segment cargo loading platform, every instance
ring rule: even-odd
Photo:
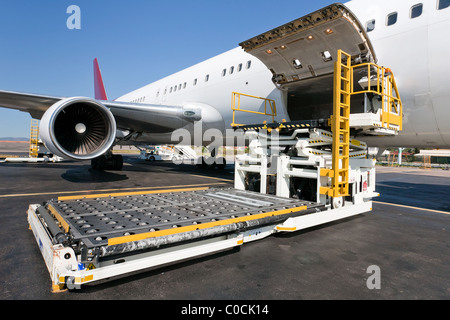
[[[28,211],[28,220],[38,243],[52,279],[54,292],[66,287],[70,289],[79,288],[83,284],[140,270],[172,263],[236,247],[246,242],[260,239],[279,231],[295,231],[291,228],[282,225],[291,218],[305,217],[326,210],[323,204],[295,199],[287,199],[255,192],[224,188],[195,188],[186,189],[72,197],[63,197],[48,201],[44,206],[32,205]]]
[[[243,129],[243,134],[249,138],[248,153],[236,157],[234,188],[226,189],[195,188],[122,194],[102,194],[59,198],[48,201],[43,205],[29,205],[28,221],[46,263],[55,292],[66,289],[79,289],[85,284],[203,256],[234,248],[248,242],[264,238],[278,232],[292,232],[358,215],[372,210],[372,198],[379,195],[375,190],[375,160],[367,159],[367,144],[353,138],[355,133],[361,134],[359,124],[352,124],[350,106],[352,94],[377,94],[383,102],[379,114],[385,130],[369,133],[381,135],[396,135],[402,126],[402,106],[393,76],[385,68],[371,64],[353,65],[352,56],[339,49],[334,74],[335,89],[333,114],[328,121],[264,123],[248,127],[234,123],[236,111],[246,111],[232,104],[234,129]],[[370,67],[376,71],[376,79],[385,79],[380,85],[368,86],[367,90],[356,92],[352,86],[354,73],[361,68],[369,67],[367,79],[371,78]],[[372,122],[366,130],[371,130],[378,126]],[[273,103],[273,115],[277,109]]]

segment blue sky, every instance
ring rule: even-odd
[[[243,41],[323,7],[333,2],[322,0],[311,1],[285,0],[281,2],[265,0],[228,0],[224,1],[210,0],[171,1],[135,0],[122,1],[114,0],[0,0],[0,90],[5,90],[59,96],[94,96],[92,62],[96,56],[99,60],[108,96],[112,99],[235,47]],[[29,137],[30,115],[18,111],[0,108],[0,137]],[[81,10],[81,30],[68,30],[66,23],[70,15],[65,12],[70,5],[78,5]]]

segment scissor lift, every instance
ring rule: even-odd
[[[55,292],[66,289],[77,289],[86,284],[206,255],[240,246],[247,242],[258,240],[279,232],[292,232],[370,211],[372,207],[372,197],[376,196],[374,161],[366,159],[367,147],[365,143],[351,138],[351,119],[347,112],[337,111],[344,104],[344,108],[349,109],[349,99],[341,99],[343,90],[352,95],[352,87],[343,85],[338,88],[335,94],[335,111],[342,116],[329,119],[235,126],[251,138],[248,154],[235,158],[235,188],[199,188],[115,194],[104,194],[57,198],[42,205],[34,204],[29,207],[28,220],[47,266]],[[336,63],[335,81],[351,83],[353,71],[349,57],[342,55]],[[384,87],[380,86],[377,94],[384,98]],[[401,113],[401,103],[398,98],[395,103]],[[367,88],[373,89],[370,75]],[[243,111],[239,106],[233,106],[234,110]],[[277,109],[271,103],[272,112]],[[340,72],[347,67],[349,72]]]

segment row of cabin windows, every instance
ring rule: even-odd
[[[187,82],[182,83],[184,84],[180,84],[170,87],[168,90],[167,87],[164,91],[164,95],[168,93],[170,93],[178,91],[187,87]],[[239,64],[237,68],[237,72],[238,72],[242,71],[243,67],[243,63]],[[246,64],[246,69],[250,69],[251,65],[251,60],[248,60]],[[229,74],[233,74],[234,70],[234,66],[231,66],[229,70]],[[197,86],[198,80],[196,77],[193,81],[193,86]],[[205,77],[204,82],[208,82],[210,77],[209,73]],[[222,74],[222,76],[225,76],[227,72],[227,69],[223,69]],[[156,96],[158,97],[160,95],[160,91],[159,89]]]
[[[234,73],[235,68],[236,67],[232,66],[228,69],[228,72],[230,75]],[[237,72],[241,72],[243,68],[243,64],[241,62],[237,67]],[[249,69],[251,66],[251,62],[249,59],[246,64],[246,69]],[[226,76],[227,72],[227,70],[226,68],[222,70],[222,77]]]
[[[411,20],[419,17],[422,15],[423,11],[423,3],[419,3],[411,7],[409,16]],[[393,12],[388,15],[386,19],[386,26],[390,26],[395,24],[396,23],[398,18],[398,14],[397,12]],[[437,0],[437,10],[442,10],[447,8],[450,7],[450,0]],[[376,20],[375,19],[368,21],[366,24],[366,31],[369,32],[374,31],[375,27]]]
[[[140,103],[144,102],[145,98],[146,97],[142,97],[135,99],[129,102],[134,103]]]

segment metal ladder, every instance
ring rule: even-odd
[[[31,119],[30,138],[29,157],[33,158],[37,158],[38,157],[39,145],[39,120],[35,119]]]
[[[332,182],[330,187],[321,187],[321,193],[329,196],[335,198],[347,196],[349,192],[349,169],[350,147],[350,108],[351,90],[353,78],[351,63],[351,56],[339,49],[337,61],[335,62],[334,81],[334,98],[333,115],[331,118],[331,127],[333,135],[332,154],[332,169],[322,169],[321,175],[332,178]]]

